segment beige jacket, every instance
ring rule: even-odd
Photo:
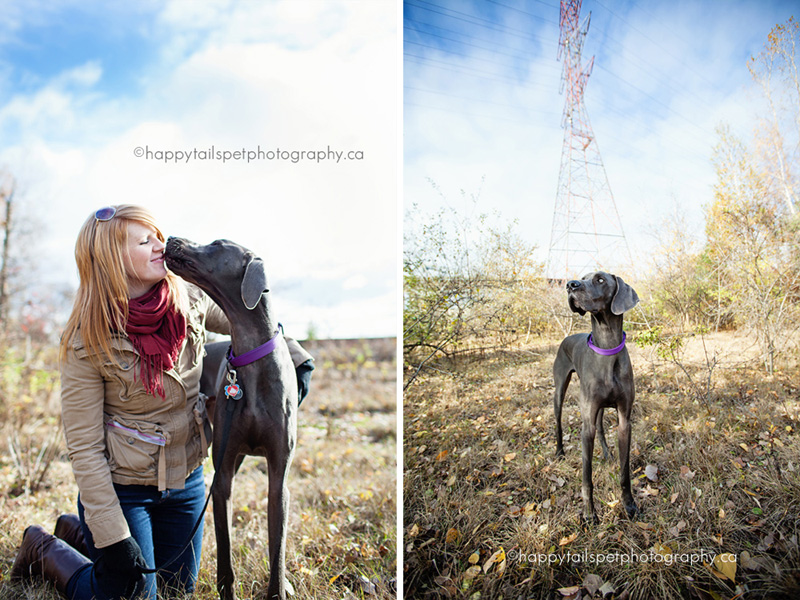
[[[210,427],[204,404],[198,395],[206,330],[229,334],[229,323],[222,310],[199,289],[190,285],[188,289],[189,302],[187,336],[174,368],[163,375],[166,399],[146,393],[140,375],[140,358],[126,334],[115,334],[110,343],[121,368],[105,355],[94,363],[85,348],[79,332],[72,341],[61,369],[62,418],[68,451],[88,524],[96,547],[103,548],[127,538],[130,533],[112,483],[152,485],[162,489],[182,489],[186,478],[205,458],[210,440]]]

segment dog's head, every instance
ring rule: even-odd
[[[585,275],[579,280],[574,280],[567,282],[566,286],[568,293],[568,303],[571,310],[583,315],[587,312],[594,314],[607,310],[616,315],[620,315],[631,309],[638,303],[639,299],[634,289],[626,283],[621,278],[609,273],[599,271]]]
[[[269,288],[263,262],[249,250],[229,240],[218,240],[206,245],[198,245],[186,239],[171,237],[167,241],[165,253],[167,267],[176,274],[201,288],[219,305],[224,308],[236,308],[233,298],[240,297],[242,305],[248,310],[252,310],[259,304],[262,294],[268,292]],[[239,294],[231,292],[235,289]]]

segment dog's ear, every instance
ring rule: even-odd
[[[246,268],[241,287],[241,295],[243,303],[248,310],[253,310],[258,304],[262,294],[269,291],[266,275],[263,262],[260,258],[253,258]]]
[[[617,288],[611,303],[611,310],[613,314],[618,315],[622,314],[633,308],[639,301],[638,295],[633,288],[625,283],[620,277],[616,276]]]

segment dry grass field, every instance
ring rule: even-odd
[[[594,486],[600,524],[588,529],[581,523],[580,418],[577,404],[578,380],[574,376],[564,408],[566,460],[556,462],[551,371],[558,340],[541,341],[510,352],[480,355],[439,366],[415,381],[406,391],[404,402],[404,585],[406,598],[500,598],[763,599],[800,598],[800,368],[793,363],[769,377],[749,355],[749,344],[726,333],[690,341],[679,365],[663,362],[649,349],[630,344],[638,394],[634,405],[631,465],[634,495],[642,513],[634,522],[625,517],[620,501],[615,412],[606,410],[607,436],[615,460],[603,462],[599,444],[595,444]],[[716,351],[717,362],[707,387],[710,360]]]
[[[338,599],[396,597],[396,364],[395,339],[359,341],[320,341],[303,344],[315,355],[317,368],[312,379],[310,395],[300,408],[298,445],[289,482],[291,497],[287,560],[288,576],[298,598]],[[36,370],[37,383],[23,373],[19,380],[27,392],[6,407],[0,438],[0,599],[50,600],[59,598],[53,589],[38,582],[32,586],[10,586],[7,577],[25,526],[35,522],[52,529],[60,512],[75,512],[76,489],[60,433],[57,374]],[[266,597],[267,570],[267,477],[264,459],[247,457],[235,481],[233,508],[234,568],[238,578],[238,597],[254,599]],[[196,600],[216,599],[216,550],[211,509],[205,519],[204,552]],[[24,492],[26,482],[38,478],[37,456],[49,440],[54,440],[54,457],[36,492]],[[209,483],[213,473],[209,460],[206,464],[206,478]],[[6,381],[20,374],[6,371]]]

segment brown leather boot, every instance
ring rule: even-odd
[[[46,580],[52,582],[61,594],[66,594],[67,584],[75,573],[83,567],[92,564],[90,560],[63,541],[48,533],[41,527],[33,525],[27,528],[24,533],[21,546],[10,573],[11,581],[23,581],[39,574]]]
[[[57,519],[54,534],[57,538],[61,539],[87,557],[89,556],[89,551],[84,536],[79,517],[74,514],[63,514]]]

